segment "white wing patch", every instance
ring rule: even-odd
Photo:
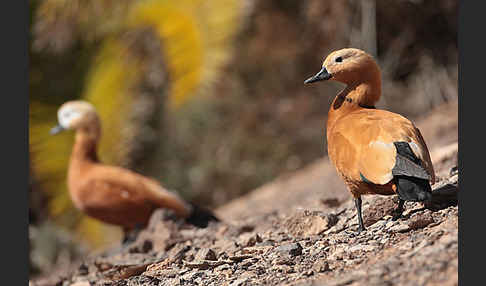
[[[393,143],[385,143],[381,141],[372,141],[369,143],[369,147],[374,147],[383,148],[387,149],[390,148],[394,149],[395,148]]]

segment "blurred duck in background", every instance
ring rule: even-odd
[[[369,194],[390,195],[398,194],[399,202],[393,217],[394,221],[401,217],[404,201],[427,201],[431,199],[431,185],[435,180],[434,170],[426,144],[420,132],[410,120],[398,114],[383,110],[376,109],[375,104],[381,96],[381,80],[380,69],[372,56],[362,50],[350,48],[335,51],[328,55],[318,73],[303,83],[311,83],[323,80],[333,80],[346,84],[345,88],[336,96],[332,103],[328,114],[327,129],[328,155],[353,197],[358,214],[358,233],[365,230],[361,212],[361,195]]]
[[[158,208],[165,208],[173,210],[178,217],[184,218],[187,223],[200,227],[206,227],[210,221],[219,221],[216,217],[209,211],[185,201],[176,194],[165,189],[159,182],[124,168],[102,164],[98,159],[97,152],[97,147],[101,134],[101,122],[93,105],[85,101],[68,101],[58,109],[58,125],[50,130],[52,135],[57,134],[65,130],[76,130],[75,140],[70,159],[67,182],[70,196],[75,206],[87,215],[109,224],[121,226],[125,232],[125,241],[133,238],[133,232],[146,225],[153,211]]]

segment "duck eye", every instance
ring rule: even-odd
[[[336,58],[335,61],[336,62],[342,62],[342,60],[343,60],[341,56],[340,56]]]

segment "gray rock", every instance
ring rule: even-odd
[[[296,243],[285,244],[274,249],[276,251],[282,254],[293,256],[297,256],[302,254],[302,250],[304,249],[302,247],[298,242]]]
[[[217,260],[217,256],[215,252],[212,249],[208,248],[204,248],[198,251],[196,258],[198,260],[206,260],[215,261]]]

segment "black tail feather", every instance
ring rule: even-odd
[[[203,228],[207,227],[210,221],[219,222],[220,220],[209,210],[198,206],[192,203],[191,203],[193,210],[191,214],[187,219],[186,217],[186,222],[198,227]]]
[[[432,197],[432,192],[431,187],[428,180],[414,177],[406,176],[395,176],[396,183],[398,188],[397,187],[397,192],[400,199],[407,201],[421,202],[425,201],[429,201]]]

